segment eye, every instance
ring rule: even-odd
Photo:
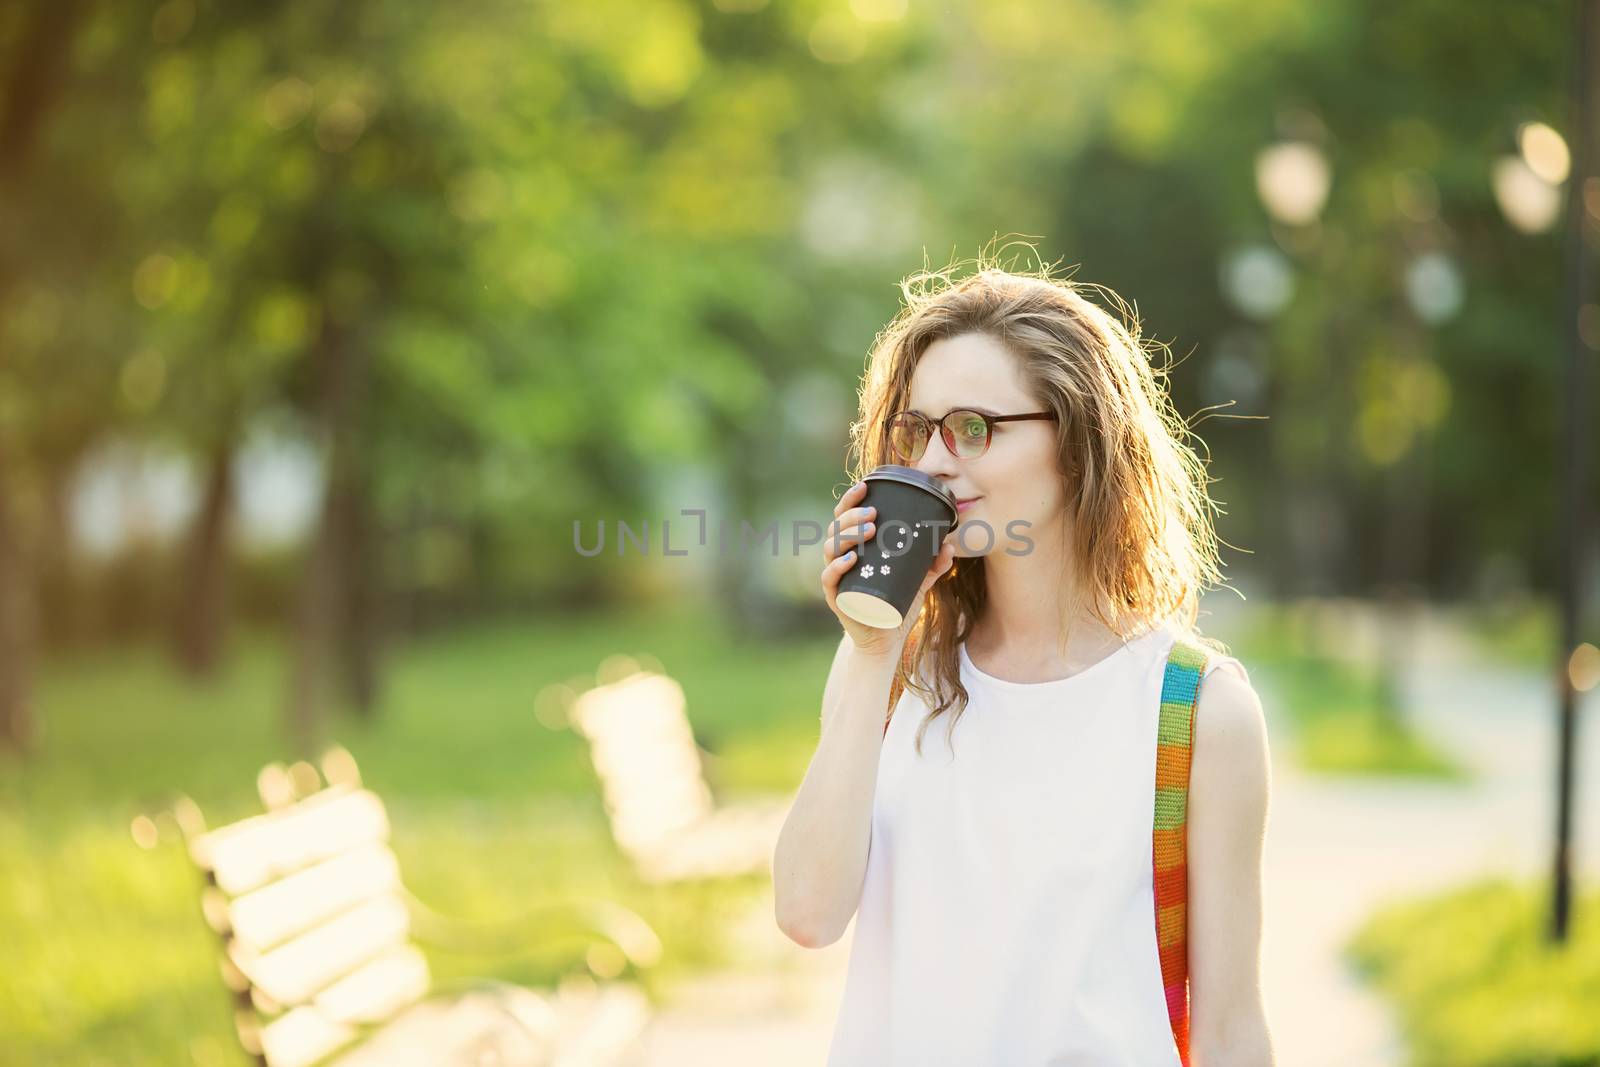
[[[901,413],[891,420],[889,431],[890,445],[900,458],[914,461],[920,455],[927,438],[927,428],[919,418],[909,413]]]
[[[974,439],[984,437],[987,432],[987,424],[982,417],[974,413],[962,413],[955,424],[956,432],[968,438]]]

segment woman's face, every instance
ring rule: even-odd
[[[1011,549],[1015,554],[1029,551],[1024,537],[1036,542],[1055,534],[1066,502],[1056,443],[1057,425],[1053,420],[1032,420],[995,424],[987,453],[974,459],[953,457],[936,429],[914,468],[940,480],[963,502],[957,527],[956,556],[971,558]],[[935,341],[925,351],[913,375],[908,407],[935,421],[956,408],[968,408],[995,415],[1021,414],[1047,410],[1024,387],[1018,360],[989,335],[972,333]],[[1030,524],[1007,529],[1017,519]]]

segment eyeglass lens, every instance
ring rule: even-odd
[[[947,448],[958,458],[977,458],[987,450],[989,435],[988,423],[979,413],[959,409],[949,412],[939,424]],[[901,412],[893,418],[890,425],[890,444],[899,458],[913,463],[920,459],[930,439],[934,422],[913,412]]]

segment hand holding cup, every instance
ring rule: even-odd
[[[918,618],[928,589],[954,566],[955,546],[949,538],[958,518],[953,495],[933,478],[911,468],[884,464],[844,494],[834,511],[835,521],[823,545],[825,565],[820,578],[826,601],[858,649],[868,654],[898,656],[910,629]]]

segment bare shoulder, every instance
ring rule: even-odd
[[[1225,663],[1208,673],[1201,684],[1196,706],[1192,755],[1193,787],[1198,791],[1207,791],[1208,787],[1239,793],[1265,792],[1268,773],[1268,749],[1267,726],[1261,700],[1252,685],[1231,665]]]

